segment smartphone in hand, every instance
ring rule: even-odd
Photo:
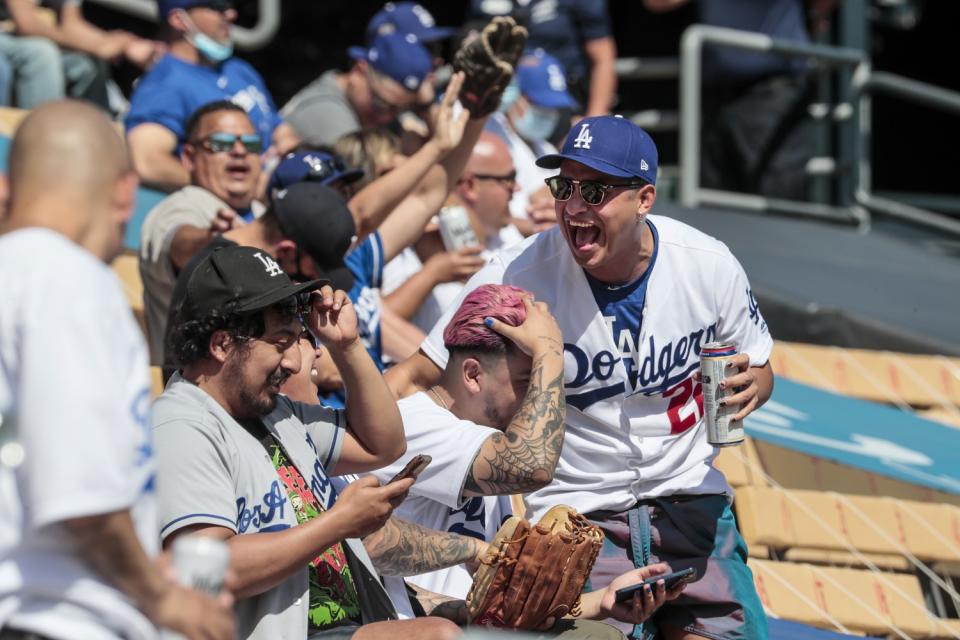
[[[425,454],[417,454],[392,478],[388,482],[388,484],[413,476],[414,477],[418,476],[432,461],[432,457]]]
[[[655,576],[645,580],[643,582],[616,590],[615,601],[619,603],[624,603],[632,599],[635,593],[641,590],[647,585],[654,586],[659,580],[664,580],[666,590],[670,591],[679,584],[692,582],[697,579],[697,572],[693,567],[671,573]]]

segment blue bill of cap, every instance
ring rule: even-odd
[[[577,162],[602,173],[616,177],[625,178],[642,177],[637,174],[592,156],[583,155],[568,153],[559,153],[555,154],[549,154],[541,157],[536,160],[537,166],[550,169],[559,169],[563,160],[569,160]]]

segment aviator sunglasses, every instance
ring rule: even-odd
[[[616,184],[606,184],[601,182],[589,180],[576,180],[560,176],[554,176],[544,180],[556,201],[568,201],[573,195],[575,186],[579,188],[581,197],[586,204],[595,206],[601,204],[607,191],[618,188],[633,189],[638,189],[650,184],[644,181]]]

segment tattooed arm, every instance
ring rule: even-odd
[[[563,351],[561,331],[543,302],[534,303],[528,298],[524,298],[527,314],[525,321],[517,328],[494,319],[492,328],[512,341],[532,359],[529,385],[522,404],[504,432],[492,435],[480,448],[464,485],[464,496],[500,495],[529,492],[550,484],[562,447],[565,430],[565,401],[563,383]]]
[[[432,530],[391,516],[383,527],[363,539],[364,546],[379,574],[391,576],[410,576],[451,567],[465,563],[475,568],[488,544],[476,538]]]
[[[424,611],[424,615],[444,618],[464,627],[468,622],[466,601],[430,591],[411,583],[407,582],[408,587],[414,591],[414,596]]]

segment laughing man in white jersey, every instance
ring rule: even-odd
[[[573,127],[560,153],[541,157],[537,164],[560,172],[546,181],[556,201],[557,226],[501,253],[471,279],[461,296],[484,283],[505,283],[525,288],[554,310],[564,338],[564,382],[567,404],[566,439],[552,484],[525,497],[534,517],[556,503],[566,503],[585,513],[606,531],[607,541],[590,580],[597,589],[628,568],[665,560],[674,571],[693,566],[700,578],[635,632],[635,637],[766,639],[766,622],[746,563],[746,549],[729,506],[732,491],[721,473],[710,465],[718,450],[707,442],[703,421],[703,399],[697,373],[701,346],[715,340],[731,341],[737,345],[736,372],[724,383],[739,390],[727,401],[742,406],[736,418],[744,418],[769,398],[774,382],[768,359],[773,344],[742,267],[723,243],[673,219],[649,215],[656,198],[657,149],[647,133],[627,120],[610,115],[583,119]],[[441,334],[449,319],[449,313],[439,321],[417,354],[387,375],[395,392],[402,396],[435,384],[448,359]]]

